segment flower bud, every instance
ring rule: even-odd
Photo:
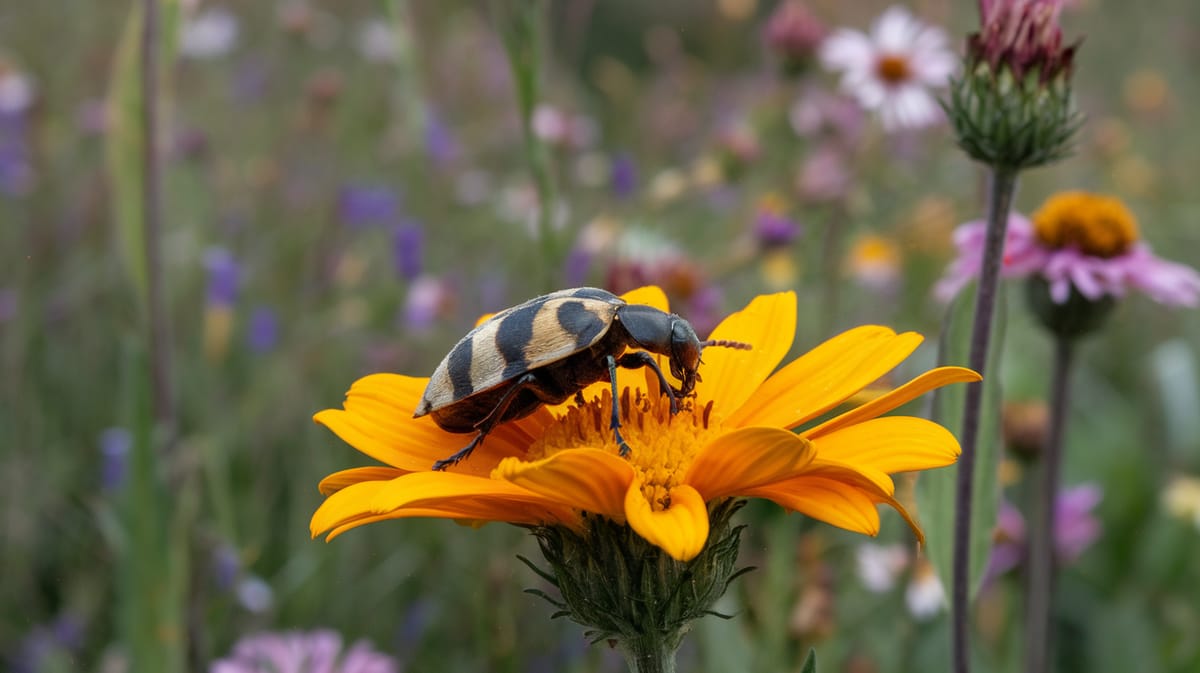
[[[780,56],[782,73],[787,76],[797,76],[806,71],[815,60],[818,47],[827,35],[827,28],[820,20],[816,18],[804,3],[799,0],[787,0],[779,4],[768,20],[763,33],[763,38],[768,48]]]
[[[1013,171],[1045,164],[1063,158],[1071,151],[1071,140],[1081,121],[1073,105],[1070,82],[1076,45],[1064,46],[1058,20],[1063,0],[981,0],[982,29],[968,37],[964,75],[953,82],[946,108],[960,145],[972,158],[995,167]]]

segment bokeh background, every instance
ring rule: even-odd
[[[178,441],[149,468],[131,460],[146,413],[144,313],[119,214],[131,177],[120,160],[119,84],[129,73],[130,3],[47,0],[0,5],[0,244],[0,660],[12,671],[127,671],[132,633],[170,643],[193,671],[228,653],[239,636],[265,630],[333,628],[349,642],[364,638],[408,671],[619,671],[623,663],[523,588],[545,586],[516,556],[538,557],[528,532],[497,524],[473,530],[442,521],[388,522],[353,531],[330,544],[309,539],[321,476],[370,461],[309,420],[364,374],[383,370],[425,376],[477,317],[556,287],[594,284],[618,291],[658,283],[701,332],[760,292],[794,288],[802,311],[794,354],[853,324],[882,323],[931,338],[896,381],[931,363],[946,308],[930,292],[952,255],[951,230],[982,213],[983,172],[958,151],[944,126],[895,135],[836,94],[836,78],[815,66],[799,78],[784,76],[762,33],[775,4],[764,0],[558,2],[548,10],[539,123],[557,190],[550,245],[537,236],[538,206],[497,17],[504,4],[341,1],[184,2],[176,33],[168,23],[163,105],[164,262]],[[1200,337],[1200,316],[1131,296],[1081,349],[1068,441],[1066,484],[1095,484],[1103,495],[1087,520],[1099,535],[1061,575],[1058,618],[1063,671],[1200,671],[1200,485]],[[702,621],[681,652],[681,671],[795,671],[811,646],[824,670],[896,672],[943,669],[948,656],[947,615],[903,521],[889,511],[876,541],[751,503],[742,561],[759,568],[738,581],[719,607],[735,618]],[[1145,238],[1164,256],[1200,267],[1200,136],[1193,127],[1200,94],[1200,3],[1083,0],[1064,11],[1065,34],[1083,37],[1074,81],[1087,120],[1072,159],[1024,175],[1015,207],[1027,213],[1055,190],[1085,188],[1115,193],[1137,212]],[[1019,660],[1019,569],[992,580],[976,606],[976,655],[984,671],[1016,670]],[[1036,404],[1046,398],[1049,345],[1011,289],[1003,380],[1008,401]],[[978,22],[974,3],[931,0],[909,4],[915,14],[959,39]],[[809,6],[826,25],[865,28],[886,4],[813,0]],[[1022,502],[1021,459],[1007,456],[1000,472],[1009,500]],[[1014,430],[1039,431],[1037,409],[1012,416]],[[160,520],[155,545],[135,535],[148,518]]]

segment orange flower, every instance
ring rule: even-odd
[[[633,451],[621,458],[607,424],[612,402],[607,381],[585,389],[585,405],[567,403],[497,427],[467,460],[445,472],[430,471],[431,464],[463,447],[470,437],[441,431],[428,417],[411,417],[429,379],[390,374],[369,375],[352,384],[343,409],[328,409],[313,417],[357,449],[387,465],[344,470],[324,478],[319,487],[328,497],[311,519],[313,536],[328,532],[330,538],[357,526],[390,518],[437,517],[470,522],[504,521],[524,525],[559,525],[580,531],[585,511],[623,523],[679,561],[691,560],[703,549],[709,534],[709,503],[735,497],[761,497],[845,529],[873,535],[879,531],[878,503],[893,505],[921,537],[920,529],[894,497],[893,473],[952,465],[961,449],[952,434],[934,422],[914,417],[882,415],[943,384],[979,380],[973,371],[956,367],[936,368],[867,403],[812,426],[812,422],[888,372],[916,349],[923,337],[874,325],[848,330],[774,372],[791,347],[797,318],[793,292],[761,296],[717,326],[710,338],[752,343],[752,350],[706,349],[694,397],[673,417],[652,373],[621,370],[619,376],[622,433]],[[667,309],[665,294],[657,288],[642,288],[622,296],[628,301]]]

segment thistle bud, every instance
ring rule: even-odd
[[[818,47],[827,35],[827,28],[808,8],[801,0],[786,0],[779,4],[768,20],[763,32],[764,41],[769,49],[780,57],[782,73],[787,76],[797,76],[806,71],[815,60]]]
[[[1081,121],[1072,103],[1071,80],[1076,44],[1064,46],[1059,21],[1063,0],[980,0],[981,30],[968,36],[964,75],[953,82],[946,108],[960,145],[972,158],[995,167],[1013,171],[1045,164],[1063,158],[1071,151],[1071,140]]]

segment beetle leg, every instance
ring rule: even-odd
[[[606,359],[608,367],[612,389],[612,407],[610,428],[612,429],[616,443],[619,448],[619,456],[626,457],[630,452],[630,448],[621,435],[619,431],[620,426],[619,411],[620,399],[618,395],[616,367],[617,369],[617,360],[611,355],[607,355]],[[624,361],[625,357],[620,358]]]
[[[449,457],[435,462],[431,469],[435,471],[441,471],[460,462],[468,457],[494,427],[503,421],[505,414],[519,392],[528,388],[539,381],[533,373],[527,373],[515,381],[496,404],[492,411],[475,425],[479,432],[465,447]]]
[[[635,351],[623,355],[618,362],[621,367],[633,369],[644,367],[650,368],[658,377],[661,392],[669,397],[670,403],[670,410],[673,415],[679,412],[679,406],[677,397],[678,392],[673,389],[668,382],[653,356],[644,351]],[[614,376],[614,400],[616,395],[615,374]]]

